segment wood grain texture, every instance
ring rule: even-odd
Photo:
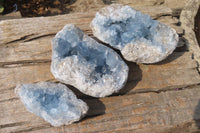
[[[134,63],[128,62],[127,63],[130,69],[129,74],[128,80],[126,86],[118,94],[131,94],[140,92],[155,91],[167,90],[171,89],[184,87],[200,83],[200,76],[196,70],[197,66],[196,62],[192,58],[192,54],[188,52],[175,52],[168,58],[162,62],[158,64],[150,65],[144,65],[142,64],[138,65]],[[14,93],[13,88],[15,88],[16,84],[25,83],[29,83],[43,81],[50,81],[54,79],[50,71],[50,60],[38,62],[24,62],[21,64],[11,64],[0,68],[0,75],[7,75],[1,77],[0,84],[0,102],[3,101],[12,99],[16,97]],[[81,92],[76,94],[80,97],[86,97]]]
[[[8,62],[17,62],[35,60],[45,60],[50,59],[51,51],[51,41],[53,37],[57,32],[63,28],[65,24],[70,23],[74,24],[81,28],[84,32],[91,36],[93,36],[89,25],[94,16],[94,12],[89,13],[82,13],[63,15],[51,17],[28,18],[24,19],[12,20],[0,21],[0,50],[1,48],[0,56],[1,60],[0,61],[0,65],[6,64]],[[169,11],[162,12],[166,8],[159,7],[159,9],[156,7],[152,7],[148,8],[142,8],[142,11],[147,13],[152,16],[156,16],[160,21],[172,27],[181,35],[184,33],[183,29],[179,26],[177,26],[178,21],[169,16],[167,17],[165,16],[161,17],[159,16],[166,15],[171,12]],[[162,11],[161,15],[158,11]]]
[[[188,41],[190,45],[189,46],[189,50],[194,53],[194,58],[198,63],[199,65],[200,63],[200,47],[197,41],[194,30],[195,24],[195,17],[199,9],[200,5],[200,0],[188,0],[188,1],[183,10],[181,13],[180,18],[181,24],[182,22],[182,28],[183,26],[185,30],[185,34],[184,36]],[[200,71],[200,66],[199,68],[199,73]]]
[[[14,41],[26,40],[27,41],[34,38],[42,37],[57,33],[60,29],[62,29],[65,24],[70,23],[75,24],[81,28],[83,30],[90,31],[89,25],[95,14],[95,12],[91,12],[89,13],[74,13],[65,15],[61,15],[52,17],[48,17],[30,18],[14,20],[8,20],[4,21],[4,20],[0,22],[0,27],[1,35],[0,40],[1,44],[8,44],[13,42]],[[156,18],[158,18],[162,16],[171,15],[172,12],[170,8],[165,7],[161,6],[152,6],[148,7],[139,7],[135,8],[147,14],[148,14],[155,19]],[[57,21],[58,22],[60,23],[58,25]]]
[[[1,127],[0,132],[33,132],[38,133],[49,132],[51,133],[58,132],[62,133],[67,132],[117,132],[136,131],[140,131],[140,132],[149,130],[156,131],[162,131],[162,128],[174,127],[181,123],[194,122],[193,118],[200,118],[200,116],[195,110],[200,109],[199,102],[200,96],[199,85],[191,88],[179,91],[170,91],[158,93],[145,93],[132,95],[116,96],[106,98],[96,99],[85,99],[86,103],[90,106],[90,110],[86,119],[84,119],[80,122],[75,123],[68,126],[64,126],[57,128],[51,127],[48,123],[32,114],[26,111],[19,99],[14,100],[0,103],[0,107],[4,110],[1,110],[0,115],[1,119],[0,123]]]

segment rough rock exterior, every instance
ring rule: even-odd
[[[64,85],[46,82],[38,82],[40,83],[32,84],[24,84],[17,86],[15,90],[16,92],[19,96],[26,107],[28,111],[35,114],[50,123],[51,125],[56,126],[67,125],[79,120],[87,113],[88,109],[88,107],[86,103],[76,97],[75,94]]]
[[[128,75],[128,67],[117,53],[113,50],[99,43],[83,33],[80,29],[73,25],[68,24],[64,27],[55,37],[52,42],[52,58],[51,71],[55,77],[57,79],[64,83],[72,85],[78,89],[82,92],[88,95],[95,97],[102,97],[110,95],[115,92],[117,92],[125,85]]]
[[[113,47],[120,50],[122,54],[126,60],[135,62],[140,63],[153,63],[158,62],[164,59],[173,52],[177,45],[178,41],[178,36],[175,30],[166,25],[154,20],[148,15],[143,14],[139,11],[134,10],[131,6],[123,6],[119,4],[113,4],[109,6],[104,8],[97,12],[95,17],[91,23],[91,27],[94,35],[95,36],[102,41],[109,44]]]

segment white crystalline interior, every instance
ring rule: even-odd
[[[157,62],[164,59],[170,54],[171,54],[176,47],[178,42],[178,36],[175,31],[175,30],[164,24],[159,23],[158,21],[154,20],[148,15],[143,14],[139,11],[135,10],[129,6],[124,6],[117,4],[112,5],[104,8],[97,12],[95,17],[91,23],[91,27],[94,35],[102,41],[109,44],[113,47],[120,50],[125,59],[136,62],[141,63],[152,63]]]
[[[16,87],[16,92],[19,96],[22,102],[23,102],[27,109],[29,111],[44,119],[52,125],[55,126],[67,125],[79,120],[87,113],[88,109],[87,105],[81,100],[76,98],[75,94],[65,86],[60,84],[56,84],[47,82],[39,82],[41,83],[31,84],[23,84]]]
[[[82,92],[88,95],[96,97],[103,97],[119,91],[125,84],[128,76],[128,67],[116,52],[111,49],[107,47],[100,44],[85,34],[78,28],[72,25],[66,25],[55,37],[52,42],[52,47],[53,51],[52,60],[51,71],[56,78],[64,83],[72,85],[78,89]]]

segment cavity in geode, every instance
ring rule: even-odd
[[[51,125],[56,126],[67,125],[79,120],[87,113],[88,109],[88,107],[86,103],[76,97],[75,94],[64,85],[46,82],[38,82],[40,83],[32,84],[24,84],[17,86],[15,90],[16,92],[27,109],[29,111],[44,119],[46,121],[50,123]]]
[[[52,56],[51,71],[55,78],[64,83],[69,84],[75,87],[85,94],[95,97],[102,97],[110,95],[115,92],[117,92],[125,85],[128,75],[128,67],[117,53],[113,50],[108,47],[101,44],[91,38],[85,34],[77,27],[69,24],[65,26],[62,30],[58,32],[52,41]]]
[[[95,36],[102,41],[109,44],[113,47],[120,50],[123,56],[126,60],[135,62],[140,63],[153,63],[158,62],[164,59],[173,52],[177,45],[178,41],[178,36],[175,30],[166,25],[154,20],[148,15],[143,14],[139,11],[135,10],[129,6],[123,6],[119,4],[114,4],[107,7],[103,8],[98,12],[96,14],[95,18],[91,21],[91,26],[94,36]]]

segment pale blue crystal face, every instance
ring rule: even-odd
[[[135,11],[135,16],[131,16],[126,18],[127,19],[120,18],[116,20],[111,19],[110,17],[108,18],[105,17],[104,20],[98,19],[94,19],[93,22],[94,23],[100,27],[101,27],[102,36],[108,36],[102,41],[104,41],[109,44],[115,48],[120,49],[122,49],[123,46],[131,42],[132,41],[137,40],[141,38],[143,38],[147,40],[154,41],[153,38],[152,38],[156,31],[154,30],[158,24],[158,22],[151,19],[148,15],[144,15],[140,12],[139,11]],[[124,13],[123,11],[124,15],[127,15],[129,12]],[[97,12],[96,18],[98,17],[98,13]],[[110,33],[111,34],[106,34],[106,33]],[[104,23],[101,22],[104,21]],[[105,34],[102,33],[105,32]]]
[[[56,78],[64,83],[72,85],[84,93],[96,97],[103,97],[119,91],[125,84],[128,76],[128,67],[120,57],[115,51],[99,43],[91,38],[85,34],[78,28],[73,25],[66,25],[55,37],[52,42],[52,58],[51,71]]]
[[[148,15],[142,13],[136,10],[129,6],[123,6],[119,4],[113,4],[109,6],[104,8],[97,12],[95,18],[92,20],[91,25],[92,30],[95,37],[117,49],[119,49],[126,60],[141,63],[154,63],[162,60],[172,53],[176,47],[178,42],[178,36],[175,30],[166,25],[154,20]]]
[[[105,51],[103,51],[96,49],[88,47],[87,48],[87,43],[90,43],[88,42],[76,42],[78,43],[74,45],[76,46],[72,46],[68,41],[64,41],[63,39],[59,39],[58,41],[59,45],[60,46],[56,48],[56,52],[57,51],[59,55],[58,56],[62,58],[64,58],[72,56],[76,56],[82,58],[86,61],[91,64],[95,64],[95,68],[91,73],[90,75],[92,79],[96,79],[92,81],[94,81],[94,84],[98,79],[99,78],[106,74],[111,75],[113,71],[111,71],[111,67],[108,65],[106,63]],[[112,61],[111,59],[110,61]]]
[[[61,111],[62,110],[64,110],[62,109],[60,110],[59,108],[60,108],[59,106],[61,102],[64,102],[60,99],[62,92],[61,94],[61,90],[60,92],[56,92],[55,94],[49,94],[51,93],[47,90],[49,89],[44,89],[36,90],[32,88],[29,88],[34,91],[30,92],[31,91],[27,92],[27,94],[29,97],[31,93],[32,97],[34,97],[36,101],[34,101],[40,103],[41,107],[45,110],[46,110],[47,114],[52,115],[53,115],[53,112],[51,112],[52,109],[56,109]],[[58,116],[54,115],[56,116],[52,116],[56,118]]]
[[[54,126],[57,126],[66,125],[78,120],[85,115],[88,109],[87,105],[81,100],[77,99],[76,97],[71,90],[70,90],[65,86],[60,84],[56,84],[47,82],[39,82],[41,83],[31,84],[21,84],[23,85],[16,87],[16,91],[27,109],[29,111],[36,114],[38,116],[45,119],[46,121],[50,123]]]

